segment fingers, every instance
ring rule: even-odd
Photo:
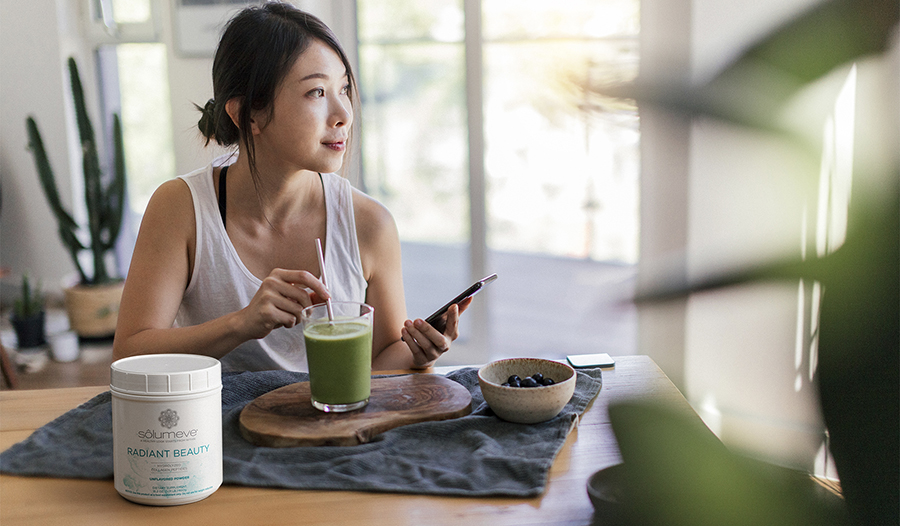
[[[299,319],[303,305],[297,301],[285,296],[285,292],[279,284],[264,280],[263,284],[254,296],[249,304],[244,310],[249,318],[254,338],[261,338],[268,334],[271,330],[282,327],[293,327]]]
[[[423,368],[431,366],[437,360],[441,353],[437,352],[433,349],[429,351],[428,347],[420,346],[411,332],[412,326],[405,326],[401,331],[401,338],[407,345],[413,357],[413,363],[415,368]]]
[[[300,317],[302,309],[313,304],[308,292],[280,281],[266,278],[250,305],[255,304],[261,316],[274,322],[275,326],[293,326]]]
[[[408,319],[401,330],[401,337],[413,354],[414,362],[417,366],[424,367],[429,366],[435,362],[441,355],[449,350],[452,339],[439,332],[423,320],[418,319],[414,321]]]
[[[279,308],[272,304],[268,304],[263,307],[259,314],[259,316],[265,328],[271,330],[284,327],[291,328],[295,326],[299,320],[299,313],[293,314],[286,309]]]
[[[459,337],[459,315],[471,302],[473,298],[469,298],[463,302],[466,306],[456,305],[452,305],[447,312],[447,319],[443,334],[446,337],[452,341]]]
[[[296,271],[280,269],[276,269],[264,280],[263,287],[267,287],[299,305],[299,310],[315,304],[323,303],[330,298],[330,294],[320,280],[307,271]],[[299,313],[290,305],[283,304],[278,306],[295,313],[299,320]]]
[[[471,297],[458,305],[452,305],[446,312],[446,326],[442,333],[420,318],[414,321],[407,320],[401,330],[401,337],[410,349],[412,353],[417,366],[431,366],[441,355],[449,350],[451,342],[459,337],[459,315],[461,311],[468,307],[471,302]]]
[[[469,306],[472,302],[474,298],[475,297],[471,296],[457,304],[458,308],[458,313],[461,313],[465,311]]]
[[[330,296],[321,281],[309,272],[275,269],[265,278],[247,308],[242,309],[251,338],[262,338],[274,329],[282,327],[292,328],[298,323],[303,309],[316,303],[320,303]]]
[[[302,291],[304,299],[308,299],[312,296],[309,291],[304,289],[310,289],[317,299],[324,300],[330,298],[330,294],[321,281],[316,277],[307,271],[279,269],[274,269],[267,278],[272,278],[293,286],[299,291]]]

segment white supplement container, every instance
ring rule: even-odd
[[[216,491],[222,483],[221,366],[219,361],[210,357],[185,354],[163,354],[134,356],[115,361],[111,366],[111,378],[114,479],[115,488],[122,497],[141,504],[158,505],[181,505],[201,500]]]

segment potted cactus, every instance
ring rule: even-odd
[[[77,270],[79,278],[77,283],[65,289],[66,309],[72,329],[82,337],[107,337],[114,334],[123,282],[114,271],[108,269],[107,255],[114,247],[121,227],[125,196],[125,164],[121,125],[117,115],[113,115],[114,169],[110,176],[105,177],[101,170],[96,141],[92,125],[87,113],[81,81],[75,60],[69,57],[68,66],[81,145],[87,222],[85,226],[79,225],[61,203],[54,175],[48,159],[42,138],[34,118],[30,115],[26,120],[29,142],[42,188],[58,224],[59,235]],[[89,250],[94,264],[88,269],[84,267],[78,255]]]
[[[18,348],[22,349],[40,346],[46,344],[45,329],[45,320],[44,301],[40,285],[32,289],[27,273],[22,278],[21,296],[15,300],[11,320],[17,338]]]

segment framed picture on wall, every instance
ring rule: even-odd
[[[261,3],[261,1],[245,0],[173,0],[174,36],[176,50],[179,55],[189,57],[212,57],[215,52],[224,24],[238,11],[248,5]]]

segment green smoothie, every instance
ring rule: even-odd
[[[304,334],[310,377],[310,387],[313,400],[322,404],[334,405],[354,403],[369,399],[372,352],[372,329],[370,325],[356,321],[338,321],[314,323],[305,327]]]

